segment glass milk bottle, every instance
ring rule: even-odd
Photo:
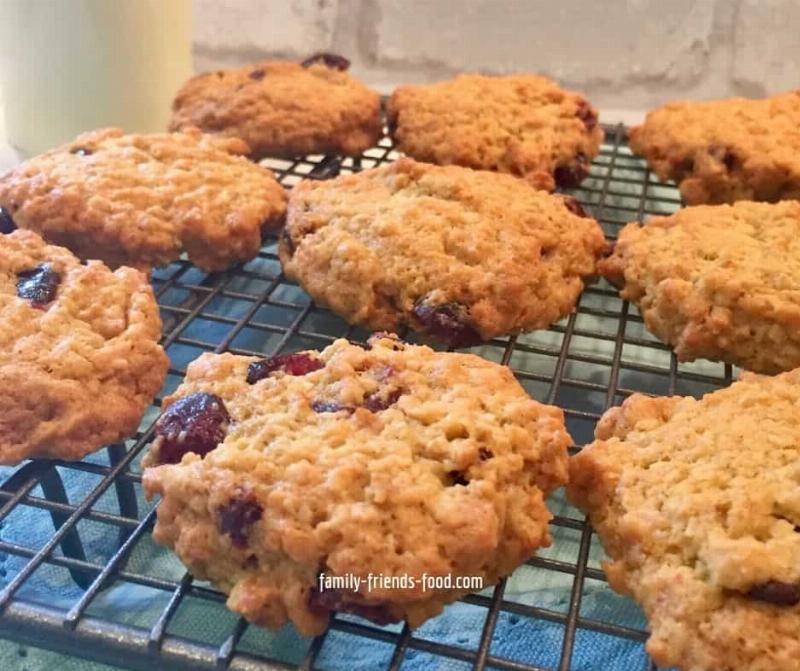
[[[191,75],[191,0],[0,0],[0,96],[5,124],[5,141],[24,155],[29,156],[70,140],[82,131],[107,126],[120,126],[127,132],[157,132],[166,130],[171,102],[180,84]]]

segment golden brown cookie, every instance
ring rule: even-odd
[[[723,203],[739,200],[775,201],[800,198],[800,89],[764,99],[736,98],[703,102],[673,102],[649,113],[644,124],[630,130],[630,145],[634,152],[645,157],[651,168],[661,180],[673,180],[678,183],[684,201],[689,205]]]
[[[453,164],[479,169],[499,171],[522,177],[538,188],[552,190],[557,186],[575,188],[588,173],[590,162],[598,153],[604,134],[597,122],[597,112],[580,94],[563,90],[549,78],[527,74],[500,76],[462,74],[452,80],[426,85],[400,86],[392,95],[387,108],[390,128],[398,148],[415,159],[438,164]]]
[[[285,275],[298,281],[319,304],[330,307],[350,322],[375,330],[395,331],[404,324],[454,346],[468,346],[504,334],[546,327],[572,311],[584,285],[584,277],[594,274],[596,261],[606,248],[602,229],[572,199],[536,190],[523,181],[507,175],[452,166],[440,167],[403,158],[394,164],[331,180],[302,182],[292,191],[286,228],[281,238],[279,252]]]
[[[228,606],[256,624],[276,628],[291,620],[305,636],[323,632],[333,611],[351,612],[383,623],[404,619],[415,627],[473,588],[424,586],[423,577],[479,578],[487,585],[500,580],[550,541],[545,496],[565,482],[569,441],[560,409],[530,400],[509,369],[468,354],[442,353],[380,334],[364,348],[339,340],[321,352],[302,352],[267,358],[204,354],[189,366],[184,383],[165,403],[151,451],[145,458],[144,486],[147,497],[162,496],[153,538],[172,547],[196,577],[209,580],[228,594]],[[361,585],[328,590],[319,575],[361,578]],[[405,587],[366,584],[370,574],[406,579]]]
[[[771,378],[748,374],[728,388],[699,399],[676,397],[655,399],[636,394],[604,416],[596,429],[596,440],[571,459],[569,496],[587,513],[611,559],[603,565],[612,587],[641,603],[652,631],[646,648],[659,667],[677,667],[685,671],[796,671],[800,657],[800,404],[800,369]]]
[[[684,361],[705,358],[720,360],[759,372],[772,373],[800,367],[800,201],[789,201],[773,204],[741,201],[731,205],[699,206],[682,209],[672,216],[653,218],[644,225],[632,222],[623,229],[617,241],[613,255],[599,262],[598,271],[621,288],[621,296],[637,304],[648,328],[663,341],[674,347],[679,360]]]
[[[114,267],[128,265],[142,269],[169,263],[185,251],[193,263],[207,271],[216,271],[255,257],[261,246],[262,229],[274,229],[284,222],[286,195],[270,171],[239,156],[250,151],[242,140],[217,138],[196,132],[126,136],[120,129],[104,129],[82,134],[71,143],[33,158],[0,177],[0,205],[20,228],[34,230],[53,244],[63,245],[83,259],[99,259]]]
[[[194,126],[206,132],[244,139],[249,145],[251,158],[259,159],[267,156],[294,157],[309,154],[336,154],[357,155],[375,144],[382,135],[380,97],[344,71],[350,65],[344,58],[322,53],[302,64],[286,61],[268,61],[239,68],[206,73],[194,77],[184,84],[174,100],[171,129],[176,130]]]
[[[31,456],[75,460],[105,445],[133,434],[144,412],[164,380],[169,362],[159,343],[161,324],[153,293],[143,273],[124,267],[112,272],[98,260],[82,265],[68,250],[47,244],[31,231],[17,231],[0,237],[0,396],[3,402],[0,417],[0,464],[15,464]]]

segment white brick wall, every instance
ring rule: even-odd
[[[789,0],[742,0],[739,7],[734,36],[733,83],[746,90],[751,90],[756,95],[768,90],[776,90],[800,87],[800,2]]]
[[[195,41],[200,52],[208,54],[213,58],[240,60],[243,56],[261,57],[264,53],[295,55],[303,52],[308,44],[319,45],[320,50],[330,47],[338,9],[336,0],[311,1],[307,0],[194,0],[194,19]]]
[[[298,57],[323,49],[342,53],[353,61],[353,72],[383,92],[402,82],[434,81],[464,70],[495,72],[529,70],[549,74],[567,85],[581,89],[603,109],[606,120],[623,110],[637,113],[670,99],[766,94],[800,86],[800,0],[471,0],[195,0],[195,61],[198,71],[274,56]]]

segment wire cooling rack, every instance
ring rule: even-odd
[[[179,384],[188,362],[205,351],[259,354],[324,347],[339,336],[362,342],[369,335],[313,304],[307,295],[281,275],[275,239],[271,237],[255,260],[224,273],[206,275],[183,260],[153,274],[164,323],[163,343],[173,363],[164,390],[146,415],[137,436],[78,462],[34,461],[3,471],[0,489],[0,585],[0,637],[126,668],[146,670],[371,668],[557,670],[655,669],[644,651],[645,622],[635,605],[610,591],[599,565],[603,552],[583,516],[558,494],[552,499],[554,543],[505,581],[446,609],[458,609],[462,631],[451,632],[429,623],[414,632],[403,626],[380,627],[348,615],[335,617],[326,635],[304,640],[289,626],[275,634],[249,625],[225,609],[224,595],[188,575],[168,550],[155,546],[150,538],[156,510],[142,500],[140,455],[149,440],[159,401]],[[636,309],[620,299],[613,287],[602,282],[587,287],[574,314],[545,331],[494,340],[472,351],[512,368],[521,384],[538,400],[562,406],[577,446],[591,440],[594,424],[604,410],[634,392],[699,395],[731,383],[731,367],[707,362],[683,365],[645,330]],[[601,223],[610,240],[624,223],[674,211],[681,205],[675,187],[655,182],[641,160],[631,156],[624,127],[606,127],[606,140],[581,188],[571,192]],[[266,161],[287,188],[304,178],[323,179],[389,162],[398,156],[387,137],[357,160],[318,155],[290,161]],[[355,663],[369,651],[367,667]],[[25,533],[42,524],[46,533]],[[57,584],[58,598],[46,588]]]

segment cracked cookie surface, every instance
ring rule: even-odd
[[[171,130],[195,126],[206,132],[243,139],[249,144],[251,157],[257,159],[269,156],[292,158],[309,154],[334,154],[357,155],[376,144],[382,134],[382,126],[379,95],[339,68],[325,65],[324,59],[310,60],[307,66],[289,61],[268,61],[240,68],[216,71],[197,75],[184,84],[174,100]]]
[[[673,346],[680,361],[708,358],[725,361],[757,372],[774,373],[800,367],[800,201],[786,201],[774,204],[741,201],[732,205],[698,206],[683,209],[670,216],[650,219],[646,224],[629,223],[619,235],[613,254],[598,263],[599,272],[621,288],[621,296],[637,304],[648,328],[663,341]]]
[[[170,263],[185,251],[193,263],[205,271],[217,271],[255,257],[261,246],[262,229],[273,230],[283,223],[287,196],[271,172],[239,155],[250,151],[242,140],[218,138],[196,132],[125,136],[120,129],[107,128],[82,134],[72,142],[28,160],[0,178],[0,204],[18,227],[35,231],[52,243],[65,246],[82,259],[100,259],[112,267],[126,265],[143,269]]]
[[[363,348],[340,339],[322,352],[294,353],[262,361],[254,357],[204,354],[189,366],[184,384],[166,401],[151,450],[144,459],[146,496],[161,495],[154,539],[173,548],[195,576],[210,580],[229,595],[228,606],[254,623],[275,628],[291,620],[304,635],[317,634],[327,627],[331,610],[351,612],[382,622],[405,619],[415,627],[468,590],[381,589],[331,592],[318,589],[318,574],[344,575],[481,576],[487,585],[509,574],[538,548],[549,544],[549,514],[543,499],[566,480],[568,438],[561,409],[531,401],[509,369],[468,354],[442,353],[379,333]],[[225,437],[209,451],[207,437],[219,430]],[[182,460],[174,464],[175,445],[183,446]]]
[[[725,203],[739,200],[776,201],[800,198],[800,91],[792,91],[763,99],[736,98],[703,102],[673,102],[649,113],[644,123],[630,131],[630,145],[634,152],[645,157],[651,168],[661,180],[672,180],[678,183],[684,201],[687,205]]]
[[[546,327],[572,311],[584,285],[584,279],[595,272],[596,261],[606,249],[602,229],[571,199],[536,190],[523,181],[507,175],[452,166],[434,166],[403,158],[387,166],[328,181],[302,181],[291,193],[286,226],[278,248],[285,275],[299,282],[318,303],[329,307],[351,322],[376,330],[395,331],[404,324],[454,346],[469,346],[499,335]]]
[[[642,604],[652,632],[646,648],[659,665],[693,671],[794,671],[800,658],[800,470],[800,369],[773,377],[746,374],[729,388],[706,395],[700,400],[688,397],[650,398],[637,394],[604,415],[596,430],[596,440],[571,459],[568,496],[588,514],[610,558],[603,566],[612,586]]]
[[[551,190],[556,186],[575,187],[588,174],[590,161],[597,155],[603,136],[596,110],[578,93],[563,90],[553,81],[545,77],[527,74],[497,76],[462,74],[451,80],[425,85],[405,85],[395,90],[387,105],[389,126],[398,148],[413,158],[431,163],[460,165],[477,169],[500,171],[524,178],[537,188]]]
[[[46,244],[37,234],[26,230],[0,236],[0,391],[3,410],[0,416],[0,464],[15,464],[29,457],[79,459],[102,446],[132,435],[166,375],[168,360],[158,342],[162,327],[153,293],[143,274],[126,266],[113,272],[96,260],[83,265],[66,249]]]

